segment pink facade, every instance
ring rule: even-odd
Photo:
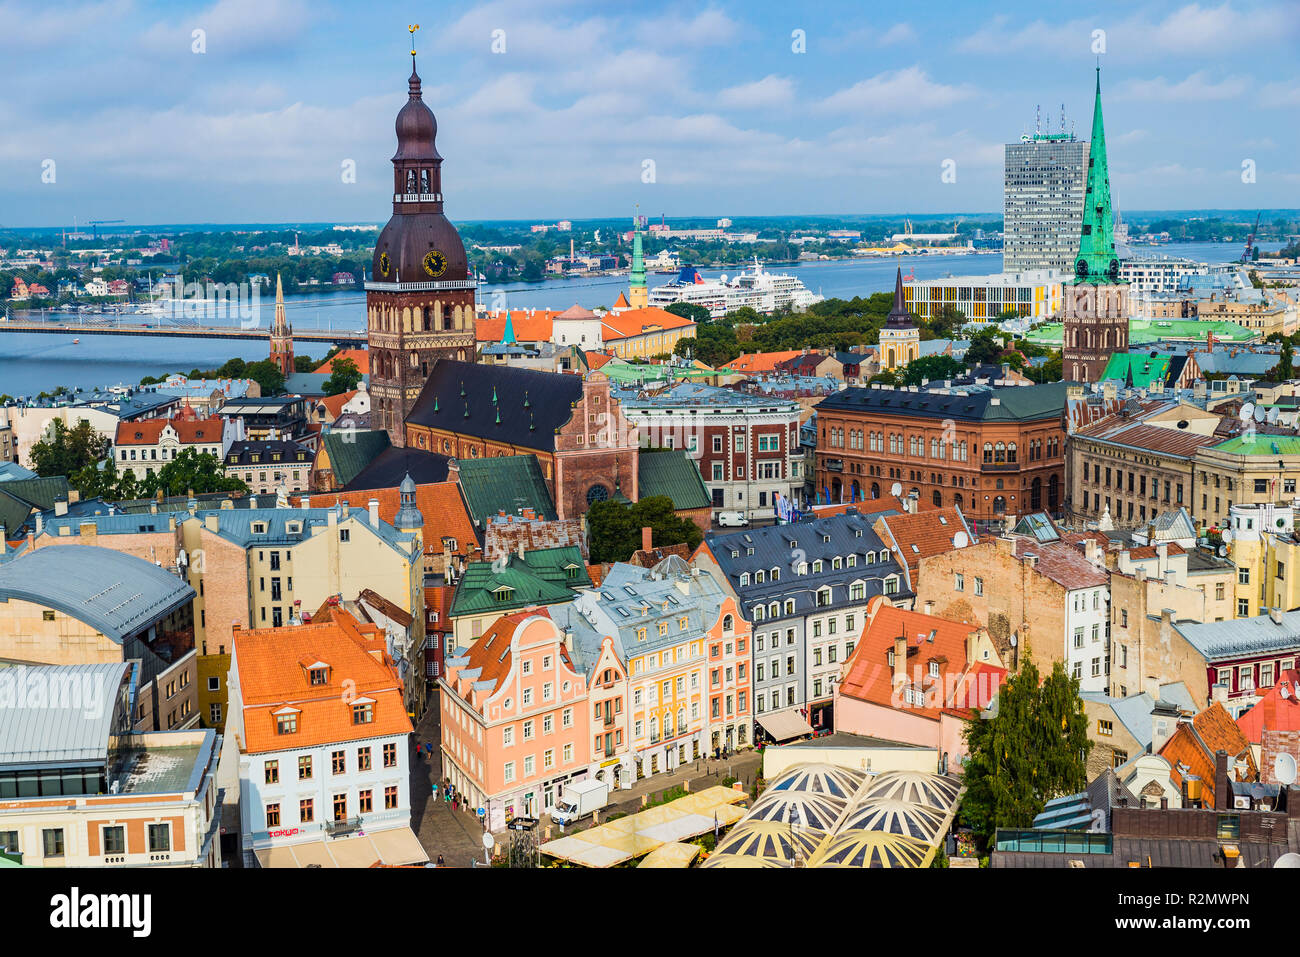
[[[473,806],[485,808],[490,829],[499,829],[514,816],[538,817],[550,806],[565,781],[586,773],[590,756],[590,710],[585,677],[575,672],[561,633],[543,610],[503,616],[477,641],[465,657],[447,660],[442,687],[442,746],[448,778]]]

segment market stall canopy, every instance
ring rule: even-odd
[[[263,868],[367,868],[377,863],[396,865],[428,863],[429,858],[410,827],[389,829],[346,838],[312,841],[257,850],[254,854]]]
[[[774,740],[780,742],[804,735],[809,735],[813,733],[813,729],[797,709],[790,708],[782,711],[765,713],[757,715],[757,721]]]
[[[647,854],[638,866],[645,868],[687,868],[702,849],[700,845],[692,843],[675,842],[664,844]]]

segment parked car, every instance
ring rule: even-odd
[[[749,525],[749,520],[743,512],[739,511],[723,511],[718,514],[717,523],[720,527],[742,527]]]

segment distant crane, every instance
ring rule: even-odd
[[[115,219],[113,220],[103,220],[89,221],[89,223],[92,227],[93,236],[96,241],[98,240],[98,225],[115,224],[125,223],[125,221],[121,219]]]
[[[1261,214],[1257,212],[1257,219],[1254,227],[1249,235],[1240,262],[1245,263],[1251,261],[1254,248],[1255,239],[1260,225]]]

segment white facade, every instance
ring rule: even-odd
[[[1079,679],[1080,691],[1092,691],[1108,693],[1110,668],[1109,651],[1109,612],[1110,602],[1109,589],[1106,585],[1072,590],[1066,593],[1065,634],[1065,667],[1068,674]]]
[[[194,441],[187,441],[170,421],[161,429],[156,442],[122,442],[114,451],[118,472],[132,471],[138,481],[176,458],[185,448],[193,448],[198,454],[210,454],[223,461],[232,444],[244,439],[244,426],[242,418],[227,418]],[[123,435],[132,436],[132,423],[123,423],[116,432],[119,442]],[[187,433],[194,431],[190,423],[184,423]],[[212,430],[216,434],[206,434]]]
[[[604,344],[602,333],[603,324],[601,318],[594,315],[590,318],[572,319],[554,319],[552,325],[552,342],[557,346],[566,347],[575,346],[588,351],[602,349]]]

